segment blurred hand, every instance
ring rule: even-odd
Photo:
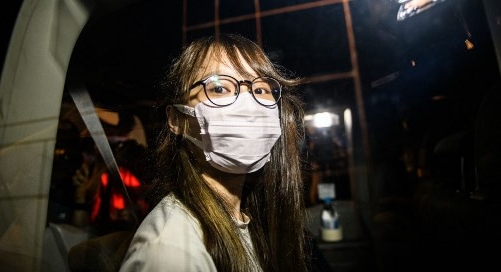
[[[431,0],[410,0],[410,1],[404,4],[404,9],[408,10],[406,9],[415,10],[420,9],[429,4],[435,1]]]
[[[441,2],[445,0],[399,0],[400,6],[399,10],[397,14],[397,21],[401,21],[409,17],[411,17],[432,7],[439,1]]]

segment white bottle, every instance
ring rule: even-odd
[[[334,204],[333,199],[329,198],[324,198],[324,205],[321,214],[321,226],[320,231],[321,239],[325,241],[337,241],[342,240],[342,228],[340,222],[339,214]]]

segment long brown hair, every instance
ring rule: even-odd
[[[233,34],[222,34],[218,38],[212,37],[201,38],[188,45],[174,62],[170,71],[167,75],[164,86],[167,105],[178,103],[186,103],[190,85],[200,79],[196,77],[207,58],[221,60],[223,56],[227,57],[238,72],[243,75],[248,74],[240,60],[240,54],[258,75],[273,77],[281,83],[284,89],[280,104],[282,135],[273,148],[270,160],[261,170],[246,176],[246,183],[253,185],[246,187],[242,201],[242,208],[251,219],[249,228],[256,255],[264,271],[308,271],[306,250],[303,193],[303,188],[300,164],[300,146],[304,137],[303,124],[303,104],[296,94],[300,80],[291,76],[287,70],[271,61],[257,44],[242,36]],[[194,146],[181,135],[175,135],[166,127],[160,137],[161,141],[157,150],[158,160],[157,166],[158,174],[152,186],[152,204],[156,204],[167,194],[174,193],[200,222],[204,235],[204,242],[219,271],[249,271],[250,264],[232,218],[220,197],[204,181],[198,169],[194,167],[196,158],[192,151]]]

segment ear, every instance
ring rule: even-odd
[[[167,120],[170,131],[177,135],[178,135],[182,132],[181,131],[179,124],[179,113],[173,106],[169,105],[166,108]]]

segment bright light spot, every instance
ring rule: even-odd
[[[339,123],[339,116],[335,114],[328,112],[322,112],[320,113],[316,113],[313,117],[313,126],[319,128],[325,127],[329,127],[340,124]]]
[[[467,40],[466,38],[465,43],[467,50],[472,50],[474,48],[474,44],[468,39]]]
[[[345,109],[344,114],[344,122],[346,127],[351,129],[352,125],[352,117],[351,110],[349,109]]]

